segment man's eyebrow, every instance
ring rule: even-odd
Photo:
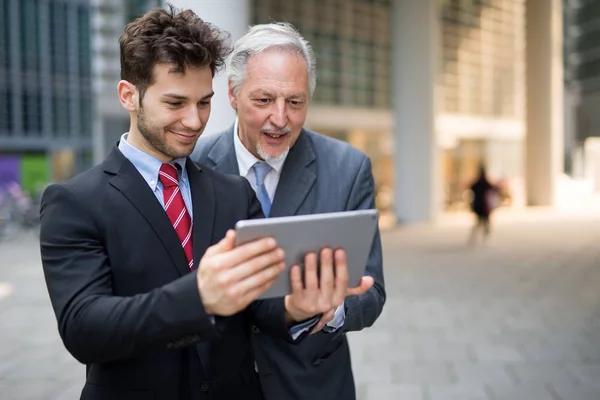
[[[180,95],[172,93],[167,93],[162,95],[164,96],[162,97],[168,97],[179,100],[185,100],[189,99],[185,96]]]
[[[306,95],[302,94],[295,94],[288,97],[291,99],[297,99],[304,100],[306,97]]]
[[[164,96],[162,97],[167,97],[178,100],[188,100],[188,97],[180,95],[173,93],[167,93],[162,95]],[[213,91],[201,98],[203,99],[200,100],[206,100],[213,97],[214,95],[214,91]]]
[[[256,91],[251,92],[251,96],[261,95],[266,96],[271,96],[273,95],[269,92],[265,90],[261,89],[254,90]]]

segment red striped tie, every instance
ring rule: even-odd
[[[189,265],[189,269],[192,270],[193,266],[192,222],[189,214],[187,210],[179,187],[178,174],[176,167],[170,164],[162,164],[159,173],[159,179],[163,186],[163,198],[165,208],[167,215],[173,226],[180,240]]]

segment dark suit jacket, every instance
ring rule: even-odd
[[[355,392],[348,344],[344,332],[357,331],[372,325],[380,314],[385,302],[385,294],[380,237],[377,231],[366,267],[366,273],[374,278],[376,285],[363,295],[345,298],[346,319],[343,327],[337,333],[329,334],[322,332],[307,337],[303,343],[293,346],[261,332],[252,336],[263,390],[266,400],[294,399],[320,400],[355,399]],[[270,216],[300,215],[374,208],[374,182],[369,158],[348,144],[304,129],[286,158],[273,202]],[[239,174],[233,139],[233,127],[219,134],[206,136],[200,140],[192,157],[196,161],[225,173]]]
[[[250,326],[255,325],[285,339],[289,337],[284,320],[283,301],[256,302],[244,312],[225,318],[217,317],[214,325],[203,309],[196,281],[196,270],[190,274],[181,244],[165,212],[146,182],[131,163],[115,148],[105,162],[65,182],[48,187],[43,196],[41,208],[41,255],[46,282],[62,340],[70,353],[86,366],[86,383],[80,399],[89,400],[137,400],[260,399],[261,395],[254,367],[249,335]],[[238,220],[262,216],[259,204],[250,186],[243,178],[223,175],[209,169],[201,169],[189,160],[186,164],[192,193],[194,222],[193,241],[194,266],[198,263],[207,248],[221,239]]]

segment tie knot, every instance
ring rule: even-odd
[[[253,166],[254,171],[256,176],[256,184],[259,185],[263,185],[264,183],[265,178],[272,169],[272,167],[268,164],[264,162],[256,162]]]
[[[178,186],[179,184],[177,168],[170,164],[163,163],[160,169],[159,174],[159,180],[165,188],[168,187]]]

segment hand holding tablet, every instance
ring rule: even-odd
[[[376,232],[378,220],[378,211],[373,209],[330,213],[239,221],[236,225],[236,245],[269,236],[275,238],[279,247],[285,251],[285,265],[288,270],[296,264],[299,269],[296,273],[292,268],[290,272],[283,271],[276,282],[261,298],[281,297],[292,293],[291,281],[299,283],[307,271],[300,272],[307,267],[312,276],[319,276],[319,280],[335,279],[334,292],[330,297],[341,304],[345,296],[362,293],[374,283],[371,277],[363,277],[367,260]],[[324,249],[329,249],[330,255],[325,254],[318,262],[316,255]],[[306,288],[314,286],[315,281],[303,282]],[[340,251],[334,257],[333,250],[344,249]],[[305,255],[314,253],[305,259]],[[347,287],[353,288],[347,292]],[[317,286],[322,285],[317,281]],[[328,271],[334,271],[331,275]]]

